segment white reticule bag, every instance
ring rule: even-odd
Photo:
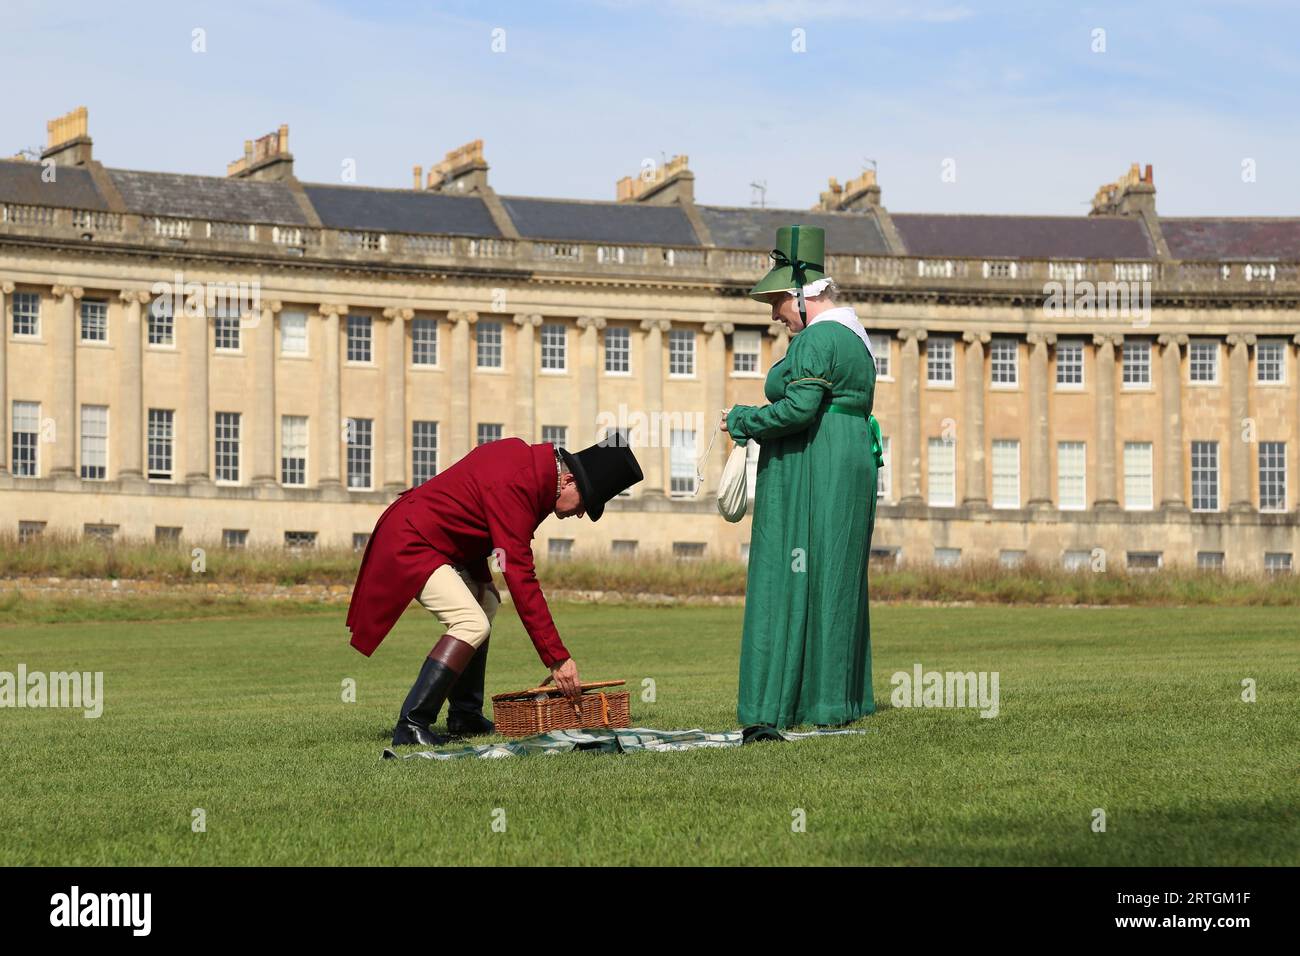
[[[733,523],[741,520],[745,516],[747,500],[746,447],[738,443],[729,455],[722,473],[717,494],[717,503],[719,512],[724,519]]]

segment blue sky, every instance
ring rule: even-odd
[[[202,3],[5,0],[0,12],[7,89],[0,99],[0,155],[44,144],[45,121],[78,105],[88,105],[96,155],[105,165],[221,175],[249,139],[288,123],[299,178],[339,183],[346,160],[354,161],[358,184],[407,187],[412,164],[430,165],[467,140],[484,138],[492,185],[501,193],[612,200],[617,178],[636,173],[643,160],[688,153],[699,202],[745,206],[753,201],[752,181],[766,181],[768,206],[809,208],[831,175],[845,181],[875,159],[886,206],[895,211],[1083,214],[1095,189],[1137,162],[1154,164],[1159,211],[1166,215],[1299,215],[1300,196],[1300,9],[1285,3],[1020,3],[739,0],[573,0],[569,2],[415,2],[334,0]],[[205,31],[206,53],[192,52],[194,29]],[[1242,161],[1254,161],[1257,181],[1242,182]],[[794,30],[804,30],[806,53],[791,50]],[[953,160],[957,181],[943,182],[944,160]],[[504,31],[505,52],[492,52],[495,30]],[[1104,30],[1105,52],[1093,52],[1095,30]]]

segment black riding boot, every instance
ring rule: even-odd
[[[392,740],[393,746],[412,744],[435,746],[448,742],[448,736],[433,733],[432,726],[443,703],[474,652],[472,645],[449,636],[444,636],[423,663],[419,676],[407,696],[395,727]]]
[[[482,644],[461,675],[448,697],[449,709],[447,723],[448,732],[454,736],[467,737],[493,734],[495,725],[483,715],[485,672],[490,638]]]

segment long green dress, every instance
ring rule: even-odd
[[[766,406],[735,406],[727,417],[727,430],[738,443],[752,438],[760,442],[740,662],[738,716],[742,725],[841,724],[875,712],[871,683],[867,567],[876,509],[878,429],[870,419],[876,375],[874,360],[862,340],[846,326],[830,320],[815,321],[792,338],[787,355],[773,366],[765,381]]]

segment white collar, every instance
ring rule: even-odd
[[[842,306],[825,310],[809,321],[808,325],[824,320],[838,323],[853,331],[866,346],[874,361],[875,356],[867,333],[852,307]]]

